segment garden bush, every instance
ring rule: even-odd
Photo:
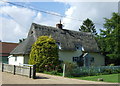
[[[36,71],[38,72],[42,72],[46,70],[47,71],[51,71],[55,70],[56,66],[58,66],[60,62],[59,60],[58,51],[58,45],[57,47],[56,42],[53,38],[46,36],[41,36],[39,37],[38,37],[37,41],[33,44],[31,49],[29,61],[29,64],[36,65]]]
[[[67,62],[62,63],[65,64],[65,76],[67,76],[71,77],[73,75],[74,69],[78,68],[77,67],[77,65],[73,63]]]

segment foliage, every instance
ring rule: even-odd
[[[114,64],[109,64],[109,66],[114,66]]]
[[[106,64],[109,64],[114,63],[116,65],[120,65],[119,60],[120,62],[120,15],[117,13],[113,13],[111,18],[109,19],[105,18],[105,22],[104,27],[106,29],[102,30],[101,31],[101,32],[99,36],[98,37],[98,41],[101,52],[103,52],[103,53],[106,57],[107,62],[110,62]]]
[[[94,35],[98,35],[97,34],[94,23],[92,22],[93,21],[87,18],[84,22],[83,20],[83,25],[81,26],[80,27],[79,31],[84,32],[90,32],[94,34]]]
[[[65,64],[65,76],[71,76],[73,74],[71,74],[74,70],[73,69],[77,67],[77,64],[72,63],[68,62],[64,62],[63,64]]]
[[[78,68],[74,67],[71,69],[71,70],[67,68],[65,69],[69,72],[66,72],[66,75],[69,77],[75,77],[88,76],[101,75],[109,74],[113,74],[120,73],[120,67],[116,66],[105,66],[101,67],[76,67]]]
[[[58,59],[58,48],[54,39],[50,37],[46,36],[40,36],[37,40],[32,46],[32,48],[30,54],[29,64],[36,64],[37,70],[39,72],[43,72],[44,70],[47,71],[51,71],[55,70],[56,66],[58,66],[60,62]]]

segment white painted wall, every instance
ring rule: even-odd
[[[9,59],[8,62],[10,64],[15,65],[24,64],[24,57],[22,55],[16,56],[11,55],[7,58]],[[15,62],[15,58],[17,57],[17,60]]]
[[[99,53],[90,53],[91,56],[94,57],[94,61],[93,65],[96,66],[101,66],[105,65],[105,57]]]
[[[76,50],[78,51],[59,51],[59,59],[66,62],[73,62],[73,57],[77,57],[81,55],[82,55],[82,51],[80,50]],[[99,53],[89,53],[90,57],[93,57],[94,58],[94,62],[90,65],[93,66],[101,66],[105,65],[105,60],[104,56]]]
[[[78,51],[59,51],[59,59],[66,62],[73,62],[73,57],[77,57],[81,55],[82,55],[82,51],[80,50],[76,50]]]
[[[82,55],[82,51],[80,50],[76,50],[78,51],[59,51],[59,59],[66,62],[73,62],[73,57],[77,57],[81,55]],[[24,64],[28,64],[29,59],[29,55],[22,56],[22,55],[17,56],[17,61],[15,61],[15,56],[11,55],[10,57],[9,55],[9,62],[7,63],[14,65]],[[98,66],[105,65],[105,60],[104,56],[98,53],[89,53],[91,57],[94,57],[94,64],[93,62],[91,66]]]

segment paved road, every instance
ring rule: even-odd
[[[90,81],[82,80],[74,79],[66,78],[58,76],[49,75],[40,73],[37,73],[37,77],[39,78],[35,79],[32,79],[24,76],[16,75],[15,75],[8,73],[3,72],[3,73],[0,72],[0,77],[1,75],[2,74],[2,84],[111,84],[113,83],[100,82]]]

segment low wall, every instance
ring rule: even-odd
[[[28,65],[20,66],[12,65],[8,64],[0,63],[0,70],[3,72],[7,72],[11,73],[15,75],[15,74],[27,76],[30,78],[31,78],[35,79],[36,75],[36,69],[35,65]]]

